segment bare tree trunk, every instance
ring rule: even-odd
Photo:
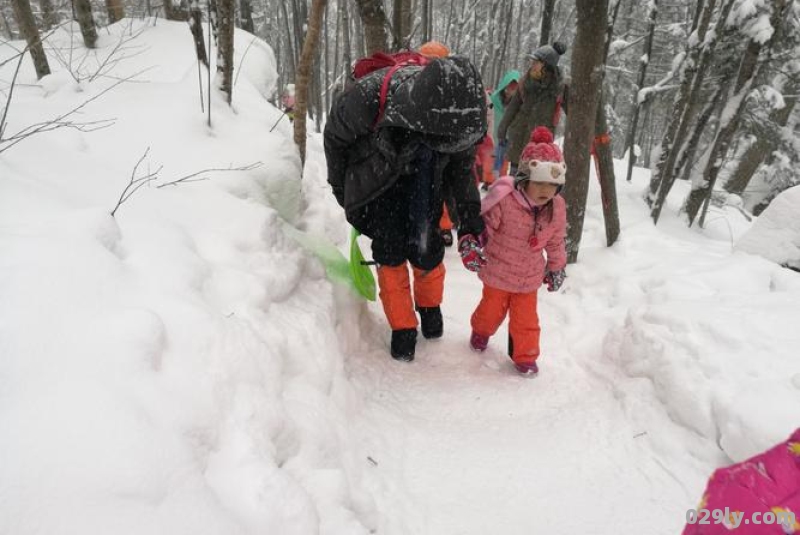
[[[285,31],[287,39],[287,56],[289,57],[290,73],[289,79],[294,79],[296,76],[296,54],[293,45],[292,33],[287,8],[286,1],[279,2],[281,8],[281,12],[283,15]]]
[[[191,0],[190,7],[189,27],[194,41],[197,58],[207,68],[209,68],[209,63],[206,51],[206,47],[202,30],[202,14],[200,7],[199,0]]]
[[[549,44],[551,37],[555,0],[544,0],[543,5],[542,20],[539,39],[539,46],[543,46]]]
[[[393,24],[395,31],[395,36],[394,49],[399,50],[410,47],[410,35],[412,27],[412,17],[411,0],[394,0]]]
[[[690,227],[698,214],[702,205],[706,205],[699,225],[703,226],[705,213],[715,184],[734,135],[738,127],[746,97],[764,65],[768,62],[768,58],[759,63],[759,58],[762,48],[766,50],[766,55],[769,57],[776,42],[780,41],[787,13],[791,2],[787,0],[774,0],[772,7],[773,11],[770,17],[770,24],[774,30],[767,42],[763,44],[754,40],[750,41],[743,57],[734,90],[729,100],[735,107],[724,114],[723,122],[711,147],[706,167],[703,172],[702,180],[693,188],[685,203],[685,207]]]
[[[602,63],[604,49],[596,44],[602,41],[606,27],[608,0],[576,0],[577,16],[576,35],[572,57],[572,73],[573,81],[569,94],[569,113],[564,148],[568,176],[566,182],[565,195],[568,205],[568,227],[567,244],[568,262],[573,263],[577,261],[584,219],[588,189],[591,142],[594,136],[596,110],[602,74],[598,68]]]
[[[631,182],[632,176],[632,171],[635,161],[634,142],[640,111],[644,99],[641,98],[640,94],[645,82],[647,68],[651,57],[657,16],[658,12],[658,0],[651,0],[651,8],[648,14],[648,32],[644,47],[644,52],[640,64],[640,69],[639,74],[635,88],[636,94],[632,112],[631,126],[628,132],[628,140],[626,144],[628,152],[628,162],[626,178],[626,182]]]
[[[86,48],[96,48],[97,35],[95,23],[93,19],[92,8],[90,0],[72,0],[74,14],[79,24]]]
[[[382,51],[387,51],[388,45],[388,41],[386,29],[386,23],[387,19],[381,0],[356,0],[360,15],[363,24],[366,42],[366,50],[367,54]]]
[[[0,8],[0,19],[2,19],[4,29],[6,34],[9,39],[15,39],[16,35],[12,30],[7,18],[4,10]]]
[[[294,139],[300,153],[301,161],[305,163],[306,141],[306,118],[308,89],[313,58],[319,38],[322,18],[327,0],[313,0],[310,15],[308,21],[308,28],[299,62],[296,83],[296,102],[294,126]]]
[[[611,148],[611,140],[607,121],[605,100],[603,96],[603,83],[605,76],[605,69],[603,69],[601,81],[599,82],[600,94],[597,105],[594,139],[592,146],[592,151],[595,158],[596,170],[601,189],[601,197],[607,241],[607,246],[614,245],[620,233],[620,227],[614,170],[613,154]],[[602,60],[602,65],[606,64],[620,3],[620,0],[612,0],[611,11],[606,27]]]
[[[764,135],[758,135],[753,143],[746,149],[744,154],[739,160],[738,165],[725,185],[725,190],[731,193],[739,195],[744,193],[752,177],[760,166],[773,151],[776,143],[771,137]],[[770,122],[779,127],[785,127],[798,101],[797,91],[800,90],[800,85],[796,82],[789,87],[783,89],[785,107],[774,111],[770,114]]]
[[[252,14],[252,9],[251,0],[240,0],[240,11],[241,25],[242,29],[250,33],[255,33],[255,28],[253,19]]]
[[[165,14],[165,16],[168,20],[172,20],[181,21],[187,19],[187,14],[180,6],[180,0],[177,0],[179,5],[177,7],[174,5],[172,0],[162,0]]]
[[[226,102],[230,105],[232,101],[234,58],[234,34],[235,0],[217,0],[217,66],[216,66],[219,88],[226,96]]]
[[[106,6],[108,14],[108,19],[110,25],[121,20],[125,17],[125,8],[122,0],[106,0]]]
[[[421,19],[421,24],[422,28],[421,35],[421,40],[423,43],[427,42],[431,40],[430,33],[430,0],[422,0],[421,3],[422,14]]]
[[[601,196],[607,242],[609,247],[615,243],[620,233],[620,225],[615,180],[613,156],[611,149],[611,140],[609,134],[604,101],[601,94],[597,107],[595,127],[595,138],[592,146],[596,165],[596,171],[601,189]]]
[[[15,18],[17,22],[19,29],[26,41],[28,46],[38,79],[50,74],[50,70],[33,13],[30,5],[29,0],[12,0],[11,2]]]
[[[343,44],[343,71],[345,76],[349,76],[351,69],[352,59],[349,11],[346,0],[342,7],[342,20],[343,32],[342,36]]]
[[[43,29],[46,31],[50,30],[53,27],[58,24],[58,17],[51,0],[39,0],[39,3],[42,14],[42,21]]]
[[[680,149],[684,142],[691,120],[689,111],[692,103],[697,97],[719,37],[723,31],[728,16],[735,0],[724,0],[712,36],[704,43],[715,0],[709,0],[698,27],[698,45],[690,50],[680,87],[674,106],[675,112],[671,118],[661,144],[661,151],[651,178],[649,197],[652,220],[657,224],[660,214],[669,192],[676,178],[675,165]],[[701,52],[699,47],[704,44]]]

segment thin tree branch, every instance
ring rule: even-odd
[[[157,188],[176,185],[180,183],[189,182],[194,182],[202,180],[207,180],[207,178],[198,179],[197,177],[203,174],[212,172],[233,171],[248,171],[259,167],[264,164],[261,162],[256,162],[240,167],[215,168],[205,169],[185,176],[175,180],[158,185]]]

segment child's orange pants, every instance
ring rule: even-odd
[[[489,337],[495,334],[509,312],[510,317],[509,331],[513,341],[513,352],[512,359],[517,363],[530,363],[536,360],[540,352],[540,328],[537,310],[537,292],[523,293],[512,293],[497,289],[484,284],[482,298],[471,318],[472,329],[478,334]]]
[[[411,266],[414,276],[414,290],[412,298],[409,272],[407,262],[397,266],[379,266],[377,270],[378,274],[379,295],[388,321],[392,330],[409,329],[415,329],[418,324],[414,306],[423,307],[435,307],[441,304],[443,297],[445,270],[444,264],[440,263],[433,270],[427,271]]]

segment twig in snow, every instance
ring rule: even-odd
[[[240,167],[215,168],[205,169],[185,176],[175,180],[158,185],[157,188],[176,185],[180,183],[201,181],[209,179],[207,177],[197,178],[201,175],[212,172],[231,171],[248,171],[260,167],[263,162],[256,162]]]
[[[126,201],[140,188],[145,185],[150,183],[158,178],[158,174],[163,167],[162,165],[154,172],[150,172],[143,176],[138,178],[136,176],[138,169],[142,162],[148,155],[150,147],[148,147],[135,165],[133,169],[129,183],[125,188],[119,198],[114,208],[110,214],[113,217],[122,204]]]

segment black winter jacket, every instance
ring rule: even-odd
[[[358,80],[341,94],[333,104],[325,127],[324,140],[328,171],[328,180],[339,203],[349,212],[365,205],[389,189],[399,177],[408,174],[410,165],[420,144],[427,145],[439,154],[434,181],[442,187],[446,195],[453,195],[462,223],[460,234],[483,232],[483,223],[480,217],[480,196],[471,174],[476,145],[486,133],[486,103],[480,75],[467,58],[451,57],[433,61],[425,67],[411,66],[401,68],[392,75],[382,117],[378,118],[380,90],[388,69],[378,70]]]

